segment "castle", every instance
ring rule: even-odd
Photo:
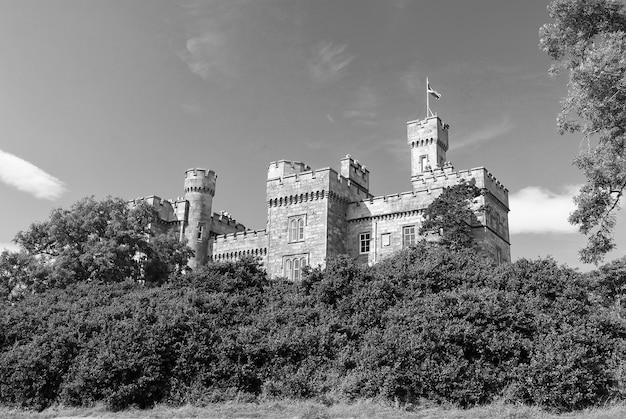
[[[510,248],[508,222],[508,190],[483,167],[456,171],[446,159],[449,126],[435,115],[420,121],[407,122],[407,140],[411,155],[411,173],[412,191],[374,197],[369,191],[369,170],[349,155],[342,159],[339,171],[329,168],[313,170],[303,162],[281,160],[270,163],[267,174],[266,194],[267,212],[266,228],[262,230],[249,230],[225,213],[212,213],[212,201],[215,194],[216,173],[205,169],[190,169],[185,172],[184,197],[173,200],[162,200],[156,196],[141,198],[155,207],[159,215],[153,228],[157,234],[174,230],[196,252],[189,264],[192,268],[208,261],[229,261],[248,255],[260,258],[269,276],[299,280],[304,266],[324,266],[327,257],[344,253],[363,263],[374,263],[405,247],[416,243],[423,210],[448,186],[472,180],[485,192],[478,199],[476,216],[472,221],[474,239],[480,251],[498,263],[510,261]]]

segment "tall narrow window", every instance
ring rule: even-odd
[[[304,240],[304,229],[305,221],[304,216],[296,216],[298,217],[293,217],[289,219],[289,242],[301,241]]]
[[[204,225],[203,224],[199,224],[198,226],[197,235],[197,240],[200,241],[202,240],[203,236]]]
[[[359,244],[360,254],[369,253],[370,249],[370,233],[368,232],[366,233],[361,233],[359,236]]]
[[[298,281],[302,279],[302,270],[307,264],[307,257],[302,255],[298,255],[294,256],[291,256],[284,258],[284,276],[288,279],[294,281]]]
[[[293,280],[296,281],[300,280],[300,262],[301,262],[299,258],[295,258],[293,262]]]
[[[419,160],[420,172],[422,172],[426,171],[427,167],[427,156],[425,155],[423,155],[419,157]]]
[[[403,227],[403,245],[404,247],[408,247],[416,244],[416,230],[414,225],[410,226],[407,226]]]

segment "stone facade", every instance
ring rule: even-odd
[[[360,262],[372,264],[417,241],[423,211],[446,187],[456,185],[462,180],[472,180],[484,193],[476,202],[475,216],[471,222],[475,240],[481,252],[498,263],[510,261],[510,248],[508,222],[508,190],[484,168],[456,171],[446,159],[449,127],[436,116],[420,121],[407,122],[407,140],[411,155],[411,171],[412,191],[382,196],[373,196],[369,191],[369,170],[349,155],[341,160],[339,172],[331,168],[313,170],[303,162],[282,160],[270,163],[267,176],[266,201],[268,210],[266,230],[249,230],[225,213],[211,213],[212,201],[215,194],[216,174],[207,169],[189,169],[185,174],[185,197],[169,201],[153,196],[144,199],[157,208],[159,216],[154,225],[156,232],[176,231],[181,239],[185,238],[196,254],[189,266],[200,266],[210,260],[219,261],[234,260],[244,256],[258,257],[271,277],[284,276],[297,281],[303,266],[324,266],[327,257],[346,253]]]

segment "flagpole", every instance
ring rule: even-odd
[[[427,78],[427,90],[426,88],[427,94],[426,92],[427,100],[427,113],[426,117],[427,119],[430,115],[429,101],[429,95],[428,88],[429,84],[428,77]]]

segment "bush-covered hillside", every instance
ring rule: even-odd
[[[134,405],[145,407],[161,402],[178,404],[260,397],[315,398],[327,401],[374,397],[415,404],[425,399],[469,406],[503,398],[559,410],[578,409],[622,396],[624,335],[620,296],[626,261],[617,261],[587,276],[549,260],[521,261],[495,268],[469,250],[450,250],[438,245],[423,243],[373,267],[360,266],[346,258],[331,260],[325,270],[312,269],[302,282],[269,281],[254,260],[214,264],[187,274],[174,274],[163,285],[114,282],[99,278],[25,294],[21,299],[0,301],[0,404],[40,409],[55,403],[77,406],[103,402],[115,410]]]

